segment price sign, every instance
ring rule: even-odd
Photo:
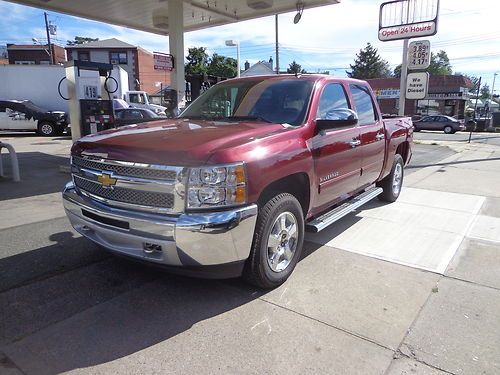
[[[421,40],[419,41],[414,41],[409,44],[408,53],[408,69],[413,70],[422,70],[428,68],[430,64],[430,41],[426,40]]]
[[[84,98],[87,99],[96,99],[98,98],[97,89],[98,89],[97,86],[89,85],[84,85]]]

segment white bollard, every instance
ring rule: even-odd
[[[2,148],[6,148],[9,151],[12,169],[13,179],[14,182],[20,182],[19,164],[18,163],[17,155],[12,145],[6,143],[0,142],[0,156]],[[0,176],[3,176],[3,167],[1,157],[0,160]]]

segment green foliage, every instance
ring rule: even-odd
[[[206,51],[206,47],[193,47],[188,49],[188,56],[185,58],[189,61],[185,65],[185,74],[206,74],[226,78],[234,78],[237,74],[237,61],[233,58],[223,56],[215,53],[210,57]]]
[[[396,66],[393,71],[393,76],[399,78],[401,77],[401,74],[402,64],[400,64]]]
[[[491,95],[490,94],[490,88],[488,84],[483,84],[480,90],[480,98],[483,99],[489,99]]]
[[[99,41],[99,38],[93,38],[87,37],[75,36],[73,41],[67,40],[67,44],[68,46],[72,46],[76,45],[85,44],[91,42]]]
[[[233,58],[227,57],[214,53],[210,59],[210,61],[208,65],[207,74],[216,76],[221,77],[225,77],[229,78],[236,77],[237,73],[237,60]]]
[[[356,57],[353,65],[350,65],[351,71],[347,73],[349,77],[361,79],[382,78],[390,77],[391,75],[388,62],[380,57],[377,49],[373,47],[370,43],[367,43],[366,47],[360,50]]]
[[[294,59],[293,62],[289,64],[289,66],[287,69],[287,73],[291,74],[306,73],[308,73],[303,69],[302,68],[300,64],[298,64]]]
[[[206,47],[193,47],[188,49],[188,56],[185,58],[189,61],[185,66],[185,74],[207,74],[209,60],[209,56],[206,52]]]
[[[426,70],[432,75],[452,75],[452,70],[450,62],[446,52],[444,50],[440,50],[437,54],[431,53],[431,59],[429,68]]]
[[[475,76],[470,76],[470,75],[458,72],[455,72],[454,75],[462,76],[467,78],[472,82],[473,86],[473,87],[469,89],[469,92],[476,94],[478,92],[479,86],[479,78]]]

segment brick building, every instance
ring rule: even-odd
[[[35,65],[50,64],[50,57],[48,45],[32,44],[23,45],[13,44],[7,44],[7,51],[9,64]],[[66,52],[64,48],[54,44],[51,44],[52,52],[54,56],[54,60],[56,64],[62,64],[67,61],[66,58]]]
[[[118,65],[128,73],[129,77],[129,90],[141,90],[150,93],[158,92],[161,83],[164,87],[170,85],[170,72],[158,70],[154,70],[153,54],[145,49],[127,43],[114,38],[104,40],[66,47],[68,60],[79,60],[97,62],[110,63]]]
[[[461,75],[448,75],[444,76],[430,76],[429,88],[427,97],[422,100],[406,100],[405,105],[405,115],[426,115],[443,114],[463,119],[469,95],[469,90],[474,86],[469,78]],[[385,114],[397,114],[399,109],[400,79],[398,78],[367,79],[377,97],[381,110]]]

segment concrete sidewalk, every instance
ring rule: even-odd
[[[401,200],[388,206],[374,202],[325,231],[307,238],[304,255],[290,279],[281,287],[269,292],[258,291],[238,280],[212,281],[176,277],[155,269],[109,256],[71,230],[51,192],[34,197],[20,197],[0,201],[1,206],[19,214],[10,222],[0,215],[0,259],[0,274],[9,274],[9,283],[0,294],[0,374],[147,374],[151,373],[198,374],[494,374],[500,373],[500,218],[500,146],[445,143],[457,153],[407,175]],[[54,202],[44,215],[27,217],[28,207],[47,206],[47,202]]]

